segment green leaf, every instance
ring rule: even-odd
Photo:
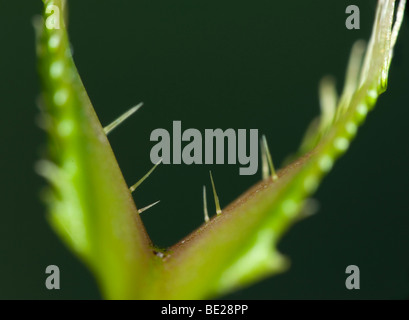
[[[50,180],[52,188],[48,194],[49,219],[53,227],[62,238],[90,267],[95,274],[106,297],[116,298],[138,297],[144,295],[138,288],[146,287],[155,271],[156,259],[152,252],[151,245],[132,198],[103,129],[96,115],[73,62],[65,25],[63,18],[60,23],[60,29],[48,29],[43,21],[38,21],[36,27],[38,36],[37,47],[39,66],[43,89],[43,118],[49,138],[49,160],[40,162],[37,167],[40,172]],[[53,4],[65,12],[65,1],[45,1],[44,20],[51,16],[46,9]]]
[[[405,1],[400,1],[395,23],[393,24],[395,0],[379,0],[372,36],[363,59],[364,42],[357,42],[352,51],[344,91],[338,100],[331,77],[321,81],[321,116],[313,121],[293,162],[276,173],[268,152],[267,144],[263,142],[263,176],[267,175],[270,169],[270,176],[253,187],[190,235],[169,249],[161,251],[154,249],[144,228],[103,129],[93,109],[73,62],[64,20],[60,29],[48,30],[43,21],[37,22],[39,69],[43,86],[43,122],[49,136],[49,159],[39,163],[38,171],[50,180],[51,187],[46,199],[51,224],[64,241],[86,262],[95,274],[106,298],[161,299],[200,299],[214,297],[288,269],[289,263],[276,249],[278,242],[291,225],[308,215],[309,197],[315,192],[324,176],[330,171],[336,161],[347,149],[380,94],[386,90],[389,68],[397,36],[403,16]],[[45,1],[44,20],[50,17],[47,7],[55,5],[65,13],[65,1]],[[214,195],[217,204],[217,196],[212,178]]]

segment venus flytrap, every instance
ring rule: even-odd
[[[310,126],[295,160],[276,173],[265,137],[260,141],[262,160],[262,180],[225,208],[221,209],[212,175],[210,176],[217,213],[210,218],[207,208],[206,188],[203,187],[204,224],[170,249],[160,250],[153,246],[138,215],[150,206],[137,210],[130,194],[153,170],[157,165],[134,186],[128,189],[105,135],[137,109],[133,108],[104,130],[98,120],[76,70],[70,51],[65,22],[60,21],[60,29],[48,29],[43,22],[37,22],[39,68],[43,86],[44,114],[48,120],[49,159],[39,163],[37,170],[50,181],[50,191],[47,199],[50,221],[57,233],[87,264],[95,274],[105,297],[119,299],[201,299],[217,296],[285,270],[289,263],[276,249],[277,243],[291,225],[312,212],[314,208],[309,198],[317,189],[321,180],[331,169],[337,159],[347,150],[359,127],[373,107],[379,95],[386,90],[388,73],[395,43],[402,20],[405,1],[400,1],[395,20],[393,24],[395,0],[379,0],[372,36],[365,51],[363,42],[358,42],[353,46],[343,93],[338,100],[333,80],[326,78],[320,86],[321,116]],[[65,0],[47,0],[43,18],[47,19],[47,6],[56,5],[65,13]]]

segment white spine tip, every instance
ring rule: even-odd
[[[161,200],[157,201],[145,207],[138,210],[139,215],[140,214],[145,211],[151,208],[160,202],[160,201]]]

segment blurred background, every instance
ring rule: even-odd
[[[76,64],[101,123],[105,125],[132,106],[143,100],[145,106],[109,136],[113,148],[127,183],[132,185],[152,167],[149,156],[153,143],[149,141],[150,133],[157,128],[164,128],[171,132],[173,120],[182,120],[182,129],[255,128],[267,136],[274,160],[278,167],[285,157],[296,150],[308,124],[319,111],[317,85],[323,75],[333,74],[341,91],[350,49],[356,39],[369,39],[377,1],[310,1],[176,0],[100,1],[69,1],[69,28]],[[221,298],[228,299],[409,299],[409,148],[408,144],[409,90],[409,24],[405,21],[399,38],[390,72],[388,91],[382,95],[350,149],[323,182],[316,195],[321,208],[316,215],[295,225],[280,243],[279,248],[291,261],[291,267],[287,272]],[[99,299],[100,295],[92,275],[55,235],[45,220],[46,210],[38,196],[46,182],[34,173],[34,166],[45,146],[45,134],[34,124],[38,111],[35,102],[40,90],[36,67],[32,18],[41,13],[42,1],[10,1],[0,0],[0,107],[2,111],[0,162],[0,299]],[[208,170],[212,170],[222,206],[225,206],[260,179],[260,174],[240,177],[237,165],[163,165],[133,194],[137,207],[143,207],[159,199],[161,203],[141,215],[154,244],[166,247],[178,241],[203,222],[202,185],[210,186]],[[61,290],[48,291],[45,286],[45,267],[51,264],[59,266],[61,273]],[[356,264],[361,271],[361,290],[345,289],[346,266]],[[347,30],[345,8],[351,4],[359,5],[361,30]],[[210,211],[215,212],[209,200]]]

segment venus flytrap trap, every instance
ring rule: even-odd
[[[221,210],[212,173],[210,179],[217,213],[210,218],[207,206],[206,186],[203,187],[204,224],[178,243],[165,250],[158,249],[151,243],[139,215],[150,206],[137,210],[130,194],[152,173],[160,161],[138,182],[130,188],[126,185],[106,135],[141,106],[136,106],[104,129],[96,116],[73,62],[64,19],[60,20],[60,28],[47,28],[48,7],[54,4],[65,14],[65,0],[45,1],[44,20],[36,23],[39,67],[43,88],[43,112],[49,140],[49,160],[40,161],[37,170],[49,180],[51,186],[46,199],[51,224],[68,246],[85,261],[94,273],[106,298],[121,299],[201,299],[217,296],[285,270],[289,263],[276,249],[277,243],[292,224],[314,212],[315,205],[308,199],[317,189],[322,178],[330,171],[338,157],[346,152],[360,125],[374,105],[379,95],[386,90],[388,74],[394,47],[403,16],[405,1],[400,1],[394,23],[395,0],[379,0],[372,35],[367,48],[361,40],[353,46],[342,95],[338,99],[333,79],[325,78],[320,85],[321,116],[313,121],[306,134],[299,150],[289,165],[276,172],[265,136],[260,140],[262,180],[225,208]]]

